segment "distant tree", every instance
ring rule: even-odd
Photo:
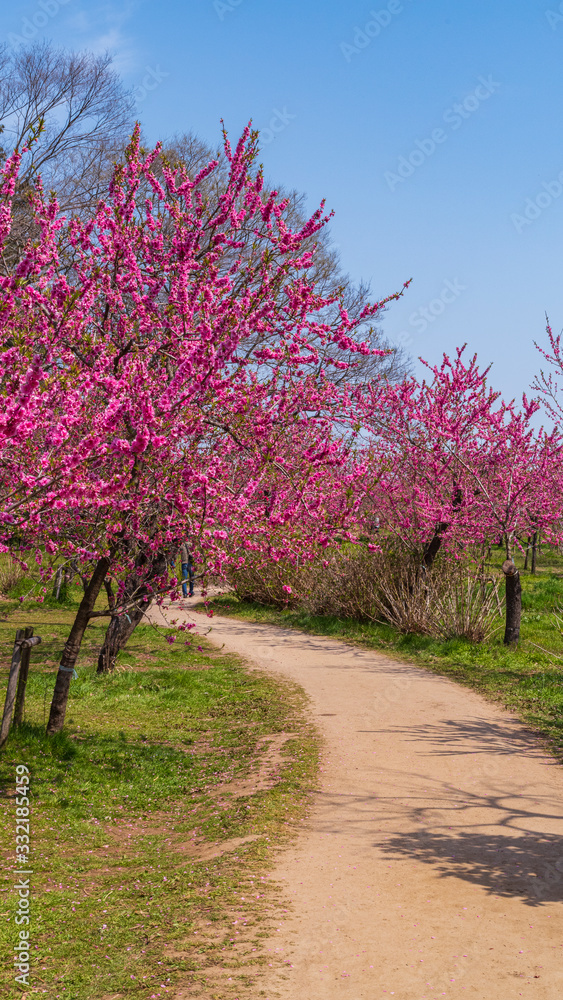
[[[70,52],[43,41],[20,49],[13,49],[6,44],[0,45],[0,123],[3,157],[29,146],[21,162],[14,201],[12,205],[13,219],[11,238],[4,247],[4,270],[14,266],[19,259],[28,238],[36,231],[30,199],[32,187],[40,174],[46,189],[56,189],[61,212],[72,213],[93,208],[111,178],[112,161],[123,148],[134,126],[135,118],[133,101],[112,65],[110,54],[96,55],[89,52]]]
[[[518,644],[522,604],[520,578],[513,556],[532,524],[559,542],[561,529],[560,500],[562,437],[557,429],[551,433],[534,429],[533,419],[540,405],[523,397],[521,409],[512,402],[507,403],[488,384],[489,370],[479,370],[476,356],[465,363],[462,347],[451,360],[446,354],[441,365],[429,367],[429,382],[410,378],[397,385],[373,390],[369,397],[358,398],[358,418],[373,435],[368,473],[375,479],[374,493],[383,525],[421,548],[421,564],[429,569],[442,548],[486,546],[502,538],[505,549],[506,622],[504,642],[509,646]]]

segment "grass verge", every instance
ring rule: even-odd
[[[4,958],[0,978],[6,998],[45,995],[51,1000],[97,1000],[174,997],[221,998],[259,996],[260,967],[265,961],[263,944],[279,905],[276,888],[267,877],[274,846],[293,833],[303,817],[317,764],[318,742],[307,718],[300,689],[266,676],[201,640],[201,652],[165,643],[166,629],[139,627],[113,676],[96,677],[95,660],[103,634],[103,625],[89,627],[72,689],[65,731],[53,739],[44,735],[59,654],[73,614],[67,609],[38,609],[12,614],[8,622],[0,624],[0,691],[4,691],[15,628],[31,624],[44,641],[33,650],[24,726],[10,736],[0,758],[2,845],[5,861],[0,939]],[[15,766],[25,764],[31,773],[31,971],[29,988],[15,984],[12,963],[16,936],[15,857]]]

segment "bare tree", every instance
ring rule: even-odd
[[[5,255],[4,266],[12,266],[26,241],[33,233],[32,213],[29,204],[29,193],[38,176],[42,176],[44,188],[56,190],[62,210],[67,213],[88,209],[98,199],[110,179],[113,160],[118,157],[134,125],[134,103],[112,66],[110,54],[98,56],[88,52],[70,52],[43,42],[17,50],[10,49],[6,44],[0,46],[0,129],[2,133],[2,154],[5,158],[14,150],[30,146],[22,161],[13,231],[7,260]]]

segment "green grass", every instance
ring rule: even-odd
[[[61,649],[72,615],[66,607],[53,610],[33,606],[0,624],[0,690],[4,691],[15,628],[32,624],[44,642],[33,650],[24,726],[10,736],[0,760],[2,788],[2,846],[6,860],[0,941],[3,955],[0,976],[6,998],[20,997],[26,989],[13,984],[12,951],[16,936],[13,882],[15,823],[15,765],[24,764],[31,770],[32,826],[32,992],[57,1000],[100,1000],[173,996],[180,985],[191,985],[197,997],[251,997],[261,963],[266,961],[260,944],[278,905],[275,887],[267,879],[274,844],[293,834],[304,813],[316,768],[318,743],[305,717],[303,696],[297,688],[248,670],[239,658],[218,652],[201,639],[202,653],[165,642],[166,629],[138,628],[114,675],[96,677],[95,660],[105,627],[98,622],[88,629],[71,694],[64,732],[55,738],[45,737],[45,724]],[[236,784],[255,772],[266,752],[267,737],[284,732],[294,734],[285,745],[272,788],[236,795]],[[206,857],[205,849],[220,852],[222,842],[228,850],[222,856]],[[231,841],[251,836],[258,838],[237,844]]]
[[[563,557],[550,551],[542,560],[538,575],[522,572],[523,606],[521,640],[518,650],[512,651],[503,645],[504,620],[499,616],[492,638],[482,644],[472,643],[462,639],[438,640],[426,636],[401,634],[387,624],[361,621],[329,615],[314,615],[299,609],[278,610],[249,601],[239,601],[233,594],[214,599],[212,606],[218,613],[298,629],[308,633],[328,636],[377,650],[417,664],[468,686],[517,713],[527,723],[548,738],[551,748],[559,757],[563,756],[563,611]],[[503,556],[495,551],[493,568],[500,568]],[[517,561],[521,568],[523,560],[518,556]]]

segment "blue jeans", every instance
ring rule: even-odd
[[[188,591],[186,585],[187,580],[189,583],[189,597],[193,596],[194,588],[194,573],[193,564],[190,562],[181,564],[182,576],[182,592],[184,597],[188,597]]]

